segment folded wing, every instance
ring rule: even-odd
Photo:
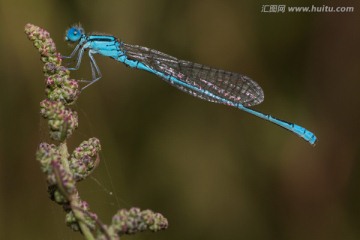
[[[136,60],[144,64],[150,68],[163,73],[167,76],[171,76],[186,84],[179,84],[164,77],[162,78],[170,84],[187,93],[205,100],[218,103],[225,103],[211,96],[212,94],[234,103],[239,103],[245,106],[253,106],[262,102],[264,98],[263,92],[260,86],[255,81],[244,75],[213,68],[200,64],[182,60],[155,50],[140,46],[122,43],[121,49],[129,59]],[[199,91],[186,87],[186,85],[194,86]],[[205,94],[209,91],[211,94]]]

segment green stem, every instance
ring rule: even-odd
[[[88,227],[85,220],[84,212],[77,210],[81,208],[78,205],[79,199],[79,195],[70,195],[68,198],[73,213],[80,227],[81,231],[86,239],[91,240],[95,240],[95,239],[91,231]],[[61,156],[61,161],[62,165],[66,170],[66,171],[70,172],[70,168],[69,166],[68,159],[69,155],[66,143],[66,141],[63,142],[59,144],[59,152]],[[65,195],[66,197],[66,193],[64,193]]]
[[[59,151],[59,152],[61,156],[61,162],[62,166],[66,169],[67,172],[71,172],[70,169],[68,159],[69,155],[66,143],[66,141],[65,141],[61,143],[60,142],[59,149],[58,147]]]
[[[84,218],[85,217],[83,213],[77,209],[80,207],[76,205],[76,202],[78,201],[71,200],[71,201],[70,205],[74,214],[74,215],[78,221],[78,223],[80,227],[81,231],[86,239],[91,240],[95,240],[95,239],[91,231],[85,223]]]

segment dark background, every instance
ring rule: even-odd
[[[205,102],[178,91],[151,74],[130,69],[108,58],[95,56],[103,74],[103,79],[84,91],[74,107],[79,113],[80,126],[68,143],[71,149],[90,137],[98,137],[102,142],[101,163],[91,178],[79,184],[80,193],[104,223],[109,223],[112,215],[120,208],[138,207],[163,213],[170,222],[169,230],[155,234],[145,233],[123,238],[136,239],[328,239],[360,239],[360,154],[359,147],[360,113],[359,109],[360,65],[359,1],[282,1],[274,3],[263,1],[136,0],[108,1],[50,1],[0,0],[0,239],[84,239],[64,225],[64,214],[61,208],[48,199],[45,180],[35,159],[35,152],[39,143],[47,138],[47,127],[39,115],[39,103],[44,97],[44,79],[38,53],[22,31],[27,22],[48,29],[62,54],[68,54],[73,50],[63,41],[65,29],[74,23],[81,22],[86,30],[110,33],[127,43],[143,45],[185,59],[248,75],[261,85],[265,93],[265,102],[254,108],[298,124],[314,132],[320,140],[315,148],[288,131],[233,108]],[[354,6],[354,13],[261,13],[263,4],[283,4],[290,6],[326,5],[331,6]],[[88,61],[85,57],[81,70],[71,74],[75,78],[91,78]]]

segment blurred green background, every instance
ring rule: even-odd
[[[35,152],[39,143],[47,139],[47,127],[39,115],[39,103],[44,97],[44,79],[39,55],[23,32],[26,22],[48,29],[62,54],[69,54],[72,50],[64,41],[65,28],[80,21],[86,30],[110,33],[127,43],[147,46],[180,58],[248,75],[261,85],[265,93],[265,102],[254,108],[266,113],[302,125],[315,133],[320,140],[315,148],[288,131],[236,109],[199,100],[177,90],[151,74],[130,69],[108,58],[96,57],[103,74],[103,79],[85,91],[74,106],[79,113],[79,128],[69,142],[71,149],[90,137],[98,137],[102,142],[101,163],[92,178],[79,184],[81,195],[103,222],[108,223],[117,209],[135,206],[164,213],[170,223],[169,229],[159,233],[143,233],[123,239],[325,239],[360,239],[360,153],[359,149],[360,117],[359,105],[360,69],[360,18],[358,1],[283,1],[274,3],[296,6],[321,5],[355,7],[355,13],[261,13],[262,4],[273,4],[268,1],[190,0],[55,1],[0,0],[0,239],[84,239],[64,225],[64,214],[61,208],[48,199],[45,180],[35,159]],[[75,78],[91,78],[88,61],[84,60],[81,70],[71,74]]]

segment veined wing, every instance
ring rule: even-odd
[[[200,90],[198,91],[168,80],[167,78],[163,77],[168,82],[179,89],[192,95],[211,102],[225,103],[205,93],[209,92],[214,95],[222,98],[234,103],[240,103],[245,106],[251,106],[256,105],[262,102],[264,98],[263,92],[260,86],[255,81],[244,75],[213,68],[204,65],[178,59],[172,56],[168,55],[156,50],[136,45],[121,43],[121,49],[129,59],[136,60],[157,71],[163,73],[167,76],[172,76],[179,80]]]

